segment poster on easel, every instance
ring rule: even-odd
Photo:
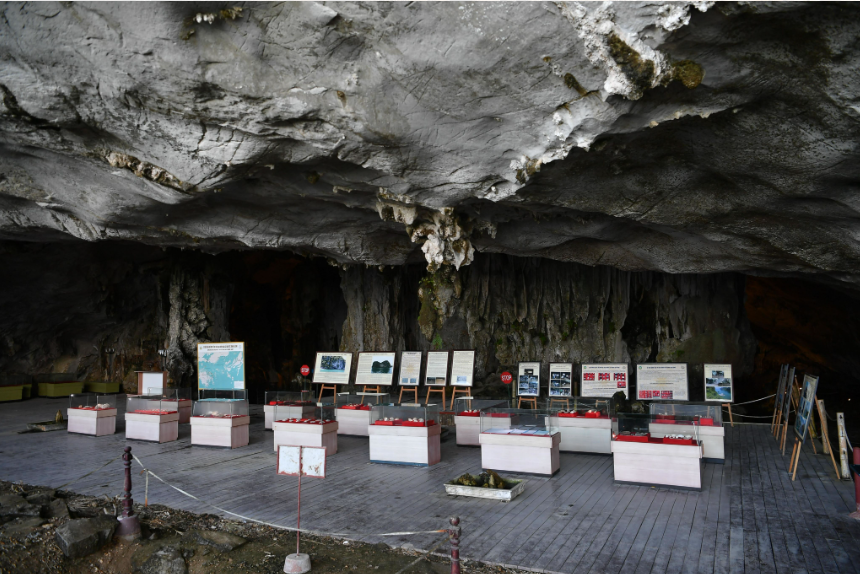
[[[197,345],[198,381],[198,390],[209,390],[232,391],[245,389],[245,369],[244,342],[227,342],[225,343],[201,343]]]
[[[777,391],[774,404],[774,417],[776,414],[783,403],[785,389],[788,371],[788,364],[781,364],[780,372]]]
[[[363,386],[388,386],[392,385],[394,376],[395,352],[360,352],[357,363],[355,384]]]
[[[399,382],[400,386],[418,386],[420,381],[421,363],[423,355],[421,351],[401,351],[399,378]]]
[[[685,401],[689,400],[687,370],[687,363],[650,363],[637,365],[637,400],[674,400]]]
[[[474,377],[475,355],[475,350],[452,351],[451,377],[450,378],[452,386],[461,386],[472,387]]]
[[[733,391],[732,366],[729,364],[704,364],[705,402],[733,403],[734,396]]]
[[[317,352],[316,356],[312,382],[320,384],[327,384],[344,385],[350,382],[351,365],[353,357],[352,353],[332,352]]]
[[[521,362],[518,367],[517,390],[517,396],[524,397],[538,397],[540,393],[540,374],[541,362]]]
[[[625,397],[629,398],[629,380],[627,363],[603,363],[601,364],[583,364],[581,370],[581,379],[580,396],[585,397],[610,398],[619,391],[624,392]]]
[[[819,377],[815,377],[810,375],[804,375],[803,384],[794,427],[794,432],[802,445],[806,436],[815,403],[815,399]]]
[[[788,425],[791,408],[792,390],[793,392],[795,377],[795,367],[790,367],[787,372],[782,409],[783,424]]]
[[[572,383],[573,363],[549,363],[549,397],[568,397],[572,396]]]
[[[427,356],[425,378],[425,386],[445,387],[447,383],[447,379],[449,358],[449,352],[445,351],[428,351]]]

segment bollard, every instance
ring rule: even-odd
[[[141,533],[138,516],[134,514],[133,507],[133,500],[131,494],[132,485],[131,478],[131,465],[133,456],[131,453],[131,447],[125,447],[123,456],[125,477],[124,480],[124,495],[122,503],[122,516],[118,518],[119,524],[117,530],[117,535],[121,540],[130,541],[141,538]]]
[[[860,474],[857,473],[860,472],[860,447],[853,447],[853,460],[855,472],[854,478],[855,488],[855,500],[856,508],[855,512],[851,513],[850,517],[857,519],[860,519]]]
[[[461,531],[459,524],[460,522],[459,517],[451,517],[450,522],[452,528],[448,530],[451,537],[451,574],[461,574],[459,554],[459,539]]]

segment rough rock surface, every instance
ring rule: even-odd
[[[213,547],[222,552],[229,552],[245,544],[247,539],[230,533],[216,530],[204,531],[196,530],[193,535],[196,541],[202,545]]]
[[[142,574],[187,574],[188,570],[187,564],[178,549],[171,547],[165,547],[155,552],[136,570]]]
[[[806,276],[853,288],[858,282],[857,151],[858,147],[856,4],[659,2],[599,3],[237,3],[235,9],[211,2],[181,3],[8,3],[0,12],[0,237],[19,240],[118,239],[215,251],[239,248],[287,249],[347,262],[392,266],[422,260],[431,268],[468,265],[480,251],[675,273],[731,271]],[[209,326],[190,299],[170,312],[171,342],[191,346]],[[174,274],[169,285],[191,287],[197,279]]]
[[[56,529],[56,542],[66,556],[72,558],[82,557],[92,553],[99,549],[111,540],[117,525],[117,519],[112,516],[103,515],[92,518],[73,519],[63,524]]]

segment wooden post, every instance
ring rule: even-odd
[[[823,400],[816,400],[816,402],[821,422],[822,429],[821,434],[822,447],[823,453],[829,454],[832,461],[837,478],[838,480],[840,475],[838,467],[836,463],[832,448],[830,447],[829,440],[829,434],[825,409]]]
[[[731,403],[725,403],[721,406],[727,408],[729,415],[731,427],[733,427],[733,420],[732,416]]]
[[[409,392],[414,392],[414,403],[419,404],[418,387],[416,386],[413,387],[401,387],[399,399],[398,403],[402,403],[402,400],[404,391]]]
[[[117,536],[123,540],[128,541],[134,540],[141,537],[140,525],[138,516],[134,514],[132,494],[131,465],[133,457],[131,453],[131,447],[125,447],[122,457],[124,464],[124,493],[122,503],[122,516],[119,520],[119,524],[117,528]]]
[[[446,395],[446,387],[442,386],[438,387],[428,386],[427,389],[427,393],[425,399],[425,407],[429,402],[429,397],[431,392],[438,392],[442,394],[442,408],[444,409],[445,404],[447,396]]]
[[[792,461],[789,468],[789,472],[792,473],[792,481],[794,481],[796,477],[797,469],[799,465],[799,460],[801,448],[801,444],[799,440],[800,439],[796,439],[794,449],[792,452]]]
[[[837,426],[840,455],[840,467],[841,471],[840,476],[843,479],[850,479],[851,477],[850,471],[848,465],[848,450],[847,437],[844,422],[844,413],[837,413]]]
[[[471,390],[471,387],[464,387],[452,386],[451,403],[451,410],[453,410],[454,405],[455,395],[459,392],[464,393],[468,396]],[[444,404],[443,407],[444,409]]]
[[[448,530],[451,542],[451,574],[461,574],[459,554],[459,540],[461,532],[459,525],[460,522],[459,517],[451,517],[450,522],[452,528]]]

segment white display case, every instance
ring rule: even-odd
[[[215,446],[235,448],[249,445],[249,430],[250,420],[248,403],[245,399],[231,398],[203,398],[194,403],[191,421],[191,445]]]
[[[650,403],[650,413],[656,417],[650,426],[650,432],[652,437],[662,437],[668,434],[677,434],[683,425],[697,425],[697,436],[703,450],[703,462],[724,463],[725,457],[725,450],[724,443],[725,431],[722,425],[722,409],[720,403],[661,402]]]
[[[176,406],[176,402],[163,401],[160,394],[149,395],[129,396],[127,400],[125,419],[126,423],[126,439],[151,441],[161,443],[177,440],[178,434],[179,415]]]
[[[337,410],[338,434],[361,436],[368,436],[368,428],[370,424],[370,417],[372,406],[379,404],[391,404],[389,393],[338,393],[334,400]]]
[[[552,475],[559,470],[559,455],[560,435],[557,427],[552,425],[550,412],[545,409],[488,408],[480,412],[481,429],[480,440],[483,468],[497,471]]]
[[[660,437],[651,435],[652,424],[656,424],[656,415],[648,414],[620,414],[615,414],[614,423],[615,427],[611,447],[613,457],[615,482],[650,485],[660,485],[700,490],[702,486],[702,447],[698,440],[699,425],[692,424],[693,417],[676,416],[676,425],[673,431]]]
[[[475,399],[471,397],[459,397],[455,399],[453,408],[456,433],[456,445],[461,446],[480,446],[479,436],[480,432],[480,411],[489,408],[505,408],[509,406],[509,401],[497,399]]]
[[[421,466],[428,466],[436,464],[441,461],[441,454],[439,414],[437,406],[374,405],[371,410],[369,430],[370,462]]]
[[[280,445],[326,447],[326,456],[336,454],[338,446],[337,439],[338,429],[337,410],[334,404],[324,404],[326,405],[315,406],[309,416],[295,417],[293,407],[287,405],[275,406],[273,426],[274,436],[274,451],[277,452]]]
[[[288,418],[304,418],[313,415],[315,404],[312,399],[312,395],[310,391],[306,390],[300,391],[267,391],[265,395],[264,413],[265,421],[264,429],[272,429],[276,407],[281,407],[280,412],[280,416]]]
[[[192,397],[190,388],[152,388],[147,390],[147,395],[151,396],[160,394],[162,398],[162,403],[164,407],[169,409],[172,407],[178,412],[179,418],[179,424],[186,424],[190,422],[193,405]]]
[[[611,454],[612,424],[611,416],[612,410],[612,400],[604,398],[576,397],[565,398],[566,408],[550,408],[551,417],[550,424],[558,428],[560,435],[560,450],[567,452],[579,452],[588,453]]]
[[[68,432],[97,436],[109,435],[116,433],[116,420],[117,412],[115,395],[98,395],[93,393],[71,394],[69,400],[69,408],[67,412]]]

